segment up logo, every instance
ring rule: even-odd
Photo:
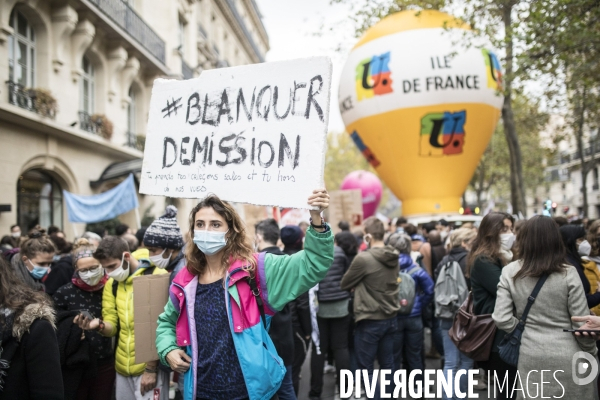
[[[466,120],[466,110],[455,112],[431,113],[424,116],[421,120],[420,145],[420,156],[430,157],[435,156],[454,155],[461,154],[463,151],[465,132],[464,127]]]
[[[360,101],[367,98],[371,98],[376,95],[381,95],[393,92],[392,85],[391,72],[389,68],[390,56],[390,51],[361,61],[356,68],[356,84],[357,100]]]
[[[503,89],[502,80],[503,75],[501,67],[499,62],[495,54],[487,49],[482,49],[484,60],[486,67],[487,83],[487,87],[500,91],[504,90]]]
[[[599,368],[597,358],[586,352],[580,351],[575,353],[572,359],[572,377],[575,384],[583,386],[592,383],[598,375]]]

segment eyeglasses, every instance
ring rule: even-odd
[[[91,266],[87,268],[78,269],[78,272],[81,272],[96,271],[97,269],[102,267],[103,266],[99,264],[95,266]]]

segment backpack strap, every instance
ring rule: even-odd
[[[249,285],[250,285],[251,291],[256,300],[265,330],[267,329],[265,312],[264,309],[264,304],[260,293],[260,289],[258,287],[256,277],[247,277],[246,279]]]
[[[547,274],[543,274],[539,279],[531,294],[528,298],[528,302],[520,319],[519,323],[522,327],[525,324],[529,311],[546,280],[549,276]]]
[[[412,277],[417,272],[420,267],[419,265],[415,264],[412,267],[405,272],[408,274]]]

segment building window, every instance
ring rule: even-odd
[[[92,64],[88,58],[85,55],[82,60],[82,67],[83,73],[80,86],[81,94],[80,93],[81,110],[89,115],[93,114],[94,108],[95,85],[94,80],[94,68]]]
[[[17,217],[19,226],[24,230],[28,230],[39,224],[45,230],[51,225],[55,225],[62,229],[63,213],[63,206],[62,191],[60,186],[56,180],[42,170],[30,170],[20,176],[17,185]]]
[[[35,84],[34,74],[35,70],[35,35],[33,30],[25,17],[19,11],[13,11],[10,18],[10,25],[13,29],[13,35],[9,37],[8,43],[9,51],[9,80],[18,84],[24,87],[33,87]]]

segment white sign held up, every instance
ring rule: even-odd
[[[173,197],[202,199],[212,192],[225,200],[261,205],[297,208],[308,208],[307,199],[314,189],[322,187],[328,122],[331,78],[331,61],[326,56],[203,71],[199,78],[183,81],[157,79],[153,85],[140,188],[140,193]]]

